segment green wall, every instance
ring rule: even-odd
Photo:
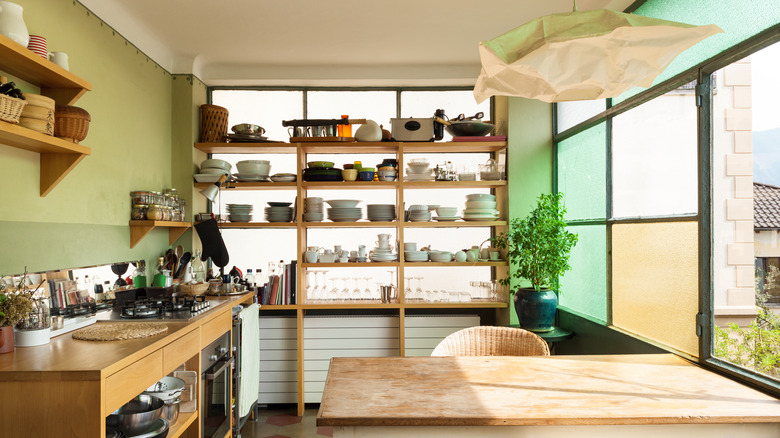
[[[81,144],[92,148],[92,155],[88,156],[45,197],[39,197],[39,154],[0,145],[0,172],[3,176],[0,216],[0,274],[22,273],[26,265],[31,272],[105,264],[118,261],[142,259],[153,260],[169,246],[167,230],[154,230],[134,248],[130,250],[128,221],[130,211],[129,192],[135,190],[161,190],[172,185],[172,76],[78,3],[71,0],[26,0],[23,4],[25,21],[31,34],[40,34],[48,39],[49,51],[66,51],[70,59],[70,71],[90,82],[93,89],[75,103],[89,112],[92,118],[88,136]],[[25,91],[38,91],[28,86]]]

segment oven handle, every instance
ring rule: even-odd
[[[235,358],[231,357],[227,360],[225,360],[223,365],[222,365],[217,369],[210,373],[207,373],[204,375],[206,380],[214,380],[216,376],[217,376],[223,372],[225,368],[229,366],[234,362],[234,359]]]

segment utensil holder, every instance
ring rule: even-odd
[[[200,141],[205,143],[214,142],[225,142],[225,138],[227,134],[228,116],[228,111],[226,108],[210,104],[205,104],[200,106],[201,114],[201,136]]]

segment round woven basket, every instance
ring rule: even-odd
[[[4,95],[0,95],[0,120],[12,123],[18,123],[23,109],[27,102],[24,100]]]
[[[200,106],[201,118],[201,142],[207,143],[210,142],[225,142],[225,138],[227,133],[228,117],[228,111],[226,108],[210,104],[205,104]]]
[[[57,105],[55,108],[55,119],[54,136],[78,143],[86,138],[88,131],[89,123],[91,118],[88,112],[84,109],[72,106],[63,106]]]
[[[180,290],[182,294],[190,296],[195,296],[204,294],[209,287],[209,283],[203,282],[205,283],[188,284],[190,283],[183,283],[179,285]]]

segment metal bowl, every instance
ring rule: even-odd
[[[467,120],[465,121],[451,121],[450,125],[446,126],[446,130],[453,136],[484,136],[489,134],[495,127],[495,125],[489,123],[485,123],[478,120]]]
[[[107,416],[106,421],[107,426],[118,429],[128,435],[136,435],[148,431],[152,424],[160,418],[164,405],[164,401],[158,397],[143,394],[134,398],[111,414]]]
[[[246,123],[242,123],[232,127],[233,132],[237,134],[248,135],[248,134],[255,135],[261,135],[265,133],[265,129],[258,125],[250,124]]]
[[[166,376],[146,390],[145,390],[143,394],[149,395],[160,398],[167,403],[171,402],[179,397],[181,393],[185,390],[186,385],[183,379],[170,376]]]

